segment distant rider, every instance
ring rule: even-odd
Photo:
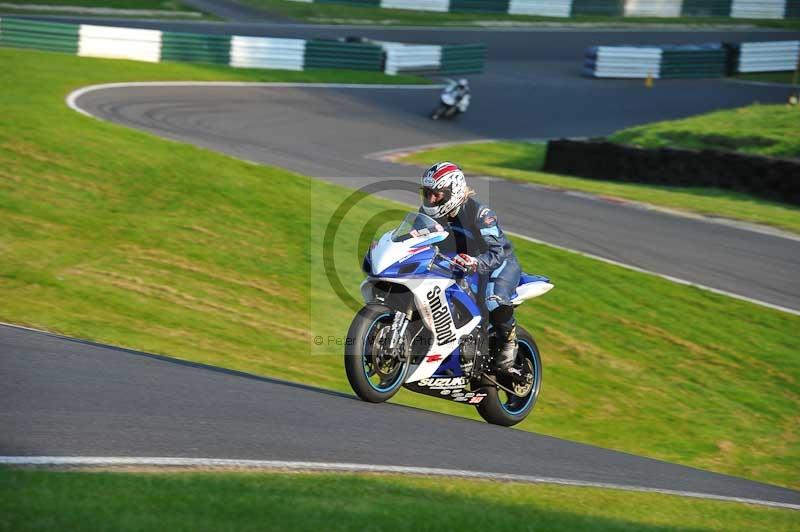
[[[451,237],[442,242],[442,252],[455,253],[454,262],[471,272],[478,272],[480,279],[478,298],[488,311],[490,322],[496,330],[502,343],[495,359],[495,369],[512,377],[522,377],[520,367],[515,364],[517,346],[516,323],[511,298],[520,280],[521,269],[513,251],[513,246],[501,230],[495,211],[477,201],[473,190],[467,186],[464,174],[458,166],[450,162],[442,162],[434,165],[423,174],[421,181],[422,204],[420,211],[433,218],[449,231]]]
[[[461,78],[456,82],[455,87],[451,89],[453,92],[455,97],[456,105],[461,113],[466,112],[470,102],[471,97],[469,84],[467,79]]]

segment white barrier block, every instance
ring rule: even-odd
[[[644,78],[648,77],[659,78],[662,53],[661,48],[647,47],[601,46],[597,49],[594,72],[596,77],[611,77]]]
[[[157,30],[138,29],[90,25],[82,24],[79,30],[79,38],[78,55],[88,57],[114,58],[138,60],[152,62],[159,62],[160,58],[162,32]]]
[[[442,47],[439,45],[409,45],[400,43],[384,42],[380,42],[381,46],[386,53],[386,58],[385,73],[390,74],[396,74],[402,70],[416,70],[433,69],[438,70],[441,66]]]
[[[432,11],[441,12],[448,12],[449,8],[450,0],[381,0],[380,7],[385,8]]]
[[[742,43],[740,49],[738,72],[758,72],[791,71],[796,68],[800,57],[800,41],[775,41],[768,42]]]
[[[230,66],[244,68],[265,68],[302,71],[304,67],[305,45],[305,40],[299,39],[251,37],[241,36],[233,36],[231,41],[230,60]]]
[[[625,16],[652,17],[680,17],[683,0],[626,0],[624,14]]]
[[[511,0],[508,11],[509,14],[557,17],[570,17],[572,5],[572,0]]]
[[[731,18],[738,18],[776,19],[784,19],[786,0],[733,0],[731,11]]]

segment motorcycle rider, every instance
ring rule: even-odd
[[[461,113],[466,112],[470,102],[470,90],[468,80],[464,78],[460,78],[452,89],[456,101],[456,105]]]
[[[463,100],[465,96],[470,95],[470,89],[468,81],[466,78],[462,78],[457,81],[455,89],[456,100],[459,102]]]
[[[460,113],[465,113],[470,105],[471,98],[469,84],[467,79],[462,78],[457,81],[450,80],[443,90],[441,99],[445,102],[444,95],[450,95],[453,99],[453,107]]]
[[[495,211],[477,201],[473,190],[468,187],[463,173],[458,166],[450,162],[440,162],[429,168],[421,178],[422,205],[420,211],[433,218],[452,235],[442,243],[442,251],[456,253],[453,261],[471,273],[478,272],[480,279],[478,299],[488,312],[490,322],[498,333],[501,344],[495,358],[495,370],[512,378],[523,376],[520,367],[515,364],[517,347],[516,324],[511,298],[520,280],[521,269],[513,251],[513,246],[501,230]]]

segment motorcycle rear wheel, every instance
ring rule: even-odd
[[[518,347],[517,364],[521,364],[533,372],[533,382],[530,392],[524,397],[515,396],[499,389],[486,379],[483,385],[487,395],[475,408],[483,419],[489,423],[504,426],[513,426],[524,420],[533,409],[538,398],[542,380],[542,364],[538,349],[532,336],[524,328],[517,326]]]
[[[344,363],[347,379],[356,395],[364,401],[376,403],[384,402],[396,394],[404,383],[409,365],[408,358],[394,361],[386,356],[382,349],[382,343],[388,333],[394,318],[395,311],[383,305],[370,304],[361,309],[351,323],[345,344]]]

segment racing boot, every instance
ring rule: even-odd
[[[498,377],[506,377],[513,382],[518,383],[525,382],[526,378],[521,365],[516,363],[516,357],[518,348],[515,322],[512,322],[511,328],[504,331],[502,327],[498,327],[498,336],[502,339],[502,343],[499,347],[495,360],[495,371]]]

